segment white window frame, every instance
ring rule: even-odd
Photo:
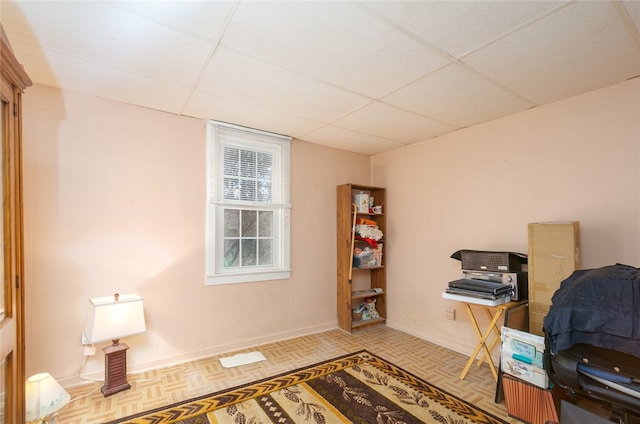
[[[285,279],[290,278],[290,157],[291,137],[248,128],[209,119],[207,126],[207,193],[206,216],[206,285],[217,285]],[[273,239],[272,254],[273,264],[230,268],[224,268],[224,208],[231,209],[273,211]],[[223,190],[224,146],[271,154],[272,160],[272,185],[270,202],[248,201],[224,199]]]

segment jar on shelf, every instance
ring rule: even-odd
[[[362,191],[360,191],[360,192],[354,195],[354,203],[356,204],[357,212],[360,213],[368,213],[369,211],[369,194],[366,193]]]

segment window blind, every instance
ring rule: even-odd
[[[208,168],[208,202],[212,204],[241,202],[255,204],[266,203],[287,208],[291,208],[290,189],[290,171],[289,154],[291,137],[243,127],[217,121],[209,121],[207,158]],[[229,189],[229,185],[225,185],[225,177],[227,181],[236,178],[240,186],[246,187],[252,183],[256,184],[256,195],[237,197],[225,192],[225,188]],[[239,154],[253,150],[257,153],[270,158],[273,162],[255,160],[256,167],[252,169],[243,168],[250,160],[246,158],[234,159],[233,155],[225,154],[225,148],[228,153],[234,148],[238,148]],[[257,190],[261,184],[270,186],[270,194],[265,196],[259,196]],[[247,149],[248,144],[253,147]]]

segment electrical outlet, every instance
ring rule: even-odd
[[[456,312],[455,308],[451,307],[447,307],[446,312],[446,319],[453,320],[457,319],[456,318]]]
[[[95,355],[96,351],[96,349],[94,345],[86,345],[84,346],[83,355],[86,356],[91,356]]]

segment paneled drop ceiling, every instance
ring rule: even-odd
[[[215,119],[292,136],[297,139],[366,154],[375,154],[614,84],[640,75],[640,2],[636,1],[226,1],[30,1],[1,0],[0,19],[17,56],[35,83],[187,116]]]

